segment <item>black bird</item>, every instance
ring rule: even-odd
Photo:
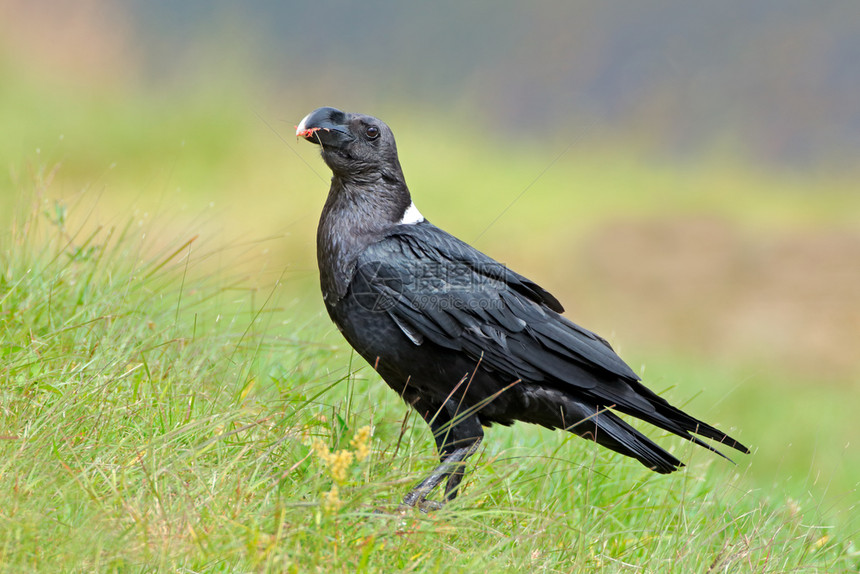
[[[658,473],[670,473],[684,464],[622,420],[615,411],[638,418],[720,454],[694,435],[718,441],[747,454],[748,449],[730,436],[674,407],[642,384],[639,377],[613,350],[606,340],[564,318],[561,303],[544,289],[425,220],[413,203],[399,163],[393,132],[377,118],[324,107],[313,111],[298,124],[296,135],[320,146],[322,158],[334,174],[318,227],[317,252],[322,293],[328,314],[349,343],[429,425],[434,435],[442,464],[404,497],[403,504],[427,510],[442,505],[425,497],[447,477],[445,501],[455,498],[466,458],[475,452],[483,436],[482,426],[509,425],[517,420],[567,430],[636,460]]]

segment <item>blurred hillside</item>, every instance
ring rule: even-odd
[[[811,3],[798,0],[728,1],[701,5],[675,0],[579,2],[405,3],[370,0],[361,3],[193,0],[187,2],[114,0],[76,2],[6,0],[0,27],[8,45],[24,50],[31,59],[50,50],[65,70],[86,79],[94,67],[162,89],[206,74],[225,83],[253,83],[289,96],[303,109],[323,103],[373,112],[399,101],[449,114],[457,123],[507,136],[570,142],[620,138],[674,159],[714,152],[796,168],[819,164],[853,165],[860,156],[860,7],[852,0]]]
[[[478,119],[465,126],[488,128],[500,134],[540,139],[619,137],[636,139],[643,147],[676,157],[686,157],[724,146],[723,152],[794,167],[824,161],[850,164],[860,158],[860,7],[853,0],[833,0],[821,3],[795,0],[726,1],[701,5],[677,0],[574,2],[397,3],[388,1],[287,3],[270,0],[237,4],[223,0],[182,2],[116,0],[137,35],[148,39],[139,49],[153,79],[187,73],[176,54],[200,56],[200,40],[229,63],[243,57],[272,84],[309,96],[308,103],[323,101],[349,108],[372,109],[381,100],[417,103],[455,112],[456,120]]]

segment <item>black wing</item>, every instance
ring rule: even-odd
[[[612,349],[606,340],[560,316],[563,308],[553,296],[536,284],[428,222],[396,226],[385,238],[366,249],[358,259],[358,269],[374,269],[370,285],[388,302],[384,309],[416,346],[428,341],[444,347],[466,353],[485,367],[531,383],[549,383],[641,419],[713,450],[690,434],[694,433],[723,442],[746,453],[746,448],[716,429],[680,411],[641,384],[637,375]]]
[[[439,345],[480,356],[486,366],[538,382],[549,379],[566,380],[571,362],[602,375],[638,380],[637,376],[604,339],[561,316],[562,306],[553,296],[536,284],[433,225],[426,222],[418,225],[398,226],[383,240],[369,247],[359,258],[358,268],[372,269],[379,278],[374,284],[391,303],[388,312],[399,324],[403,324],[415,344],[422,344],[413,337],[428,339]],[[569,381],[590,389],[596,382]]]

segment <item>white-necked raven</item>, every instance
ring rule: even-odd
[[[412,202],[398,158],[394,137],[388,126],[376,118],[325,107],[313,111],[298,124],[296,135],[320,146],[323,159],[334,175],[318,226],[317,251],[322,293],[329,315],[349,343],[432,428],[442,464],[405,496],[403,503],[426,510],[440,505],[425,498],[447,476],[445,500],[453,499],[463,475],[463,461],[474,453],[483,436],[482,427],[497,423],[509,425],[517,420],[569,431],[636,460],[658,473],[670,473],[684,464],[622,420],[615,411],[646,421],[718,453],[694,435],[718,441],[747,454],[747,448],[726,434],[676,408],[643,385],[637,375],[612,349],[606,340],[564,318],[562,305],[549,292],[427,221]]]

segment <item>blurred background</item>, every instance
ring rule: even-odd
[[[860,52],[860,4],[852,0],[689,3],[678,0],[562,2],[330,2],[111,0],[1,0],[0,7],[0,218],[5,224],[25,192],[74,205],[78,226],[121,225],[130,218],[148,232],[154,249],[196,237],[210,254],[202,262],[262,289],[280,280],[279,297],[296,303],[281,312],[307,314],[329,342],[342,345],[324,315],[316,284],[314,230],[330,177],[314,146],[295,140],[294,125],[313,108],[328,105],[377,116],[393,127],[412,196],[429,219],[537,281],[560,298],[574,320],[605,335],[658,392],[673,387],[672,398],[758,449],[740,464],[756,486],[786,498],[809,492],[844,517],[857,502],[860,477]]]

